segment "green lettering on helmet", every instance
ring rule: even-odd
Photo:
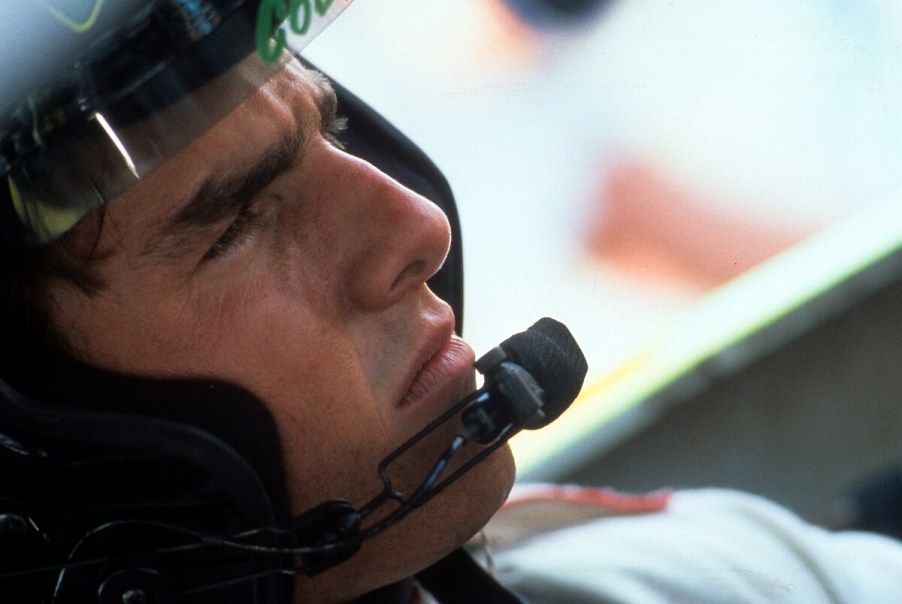
[[[286,45],[286,35],[282,27],[276,28],[275,32],[271,31],[274,23],[283,22],[288,16],[288,8],[283,0],[262,0],[258,12],[256,27],[256,43],[258,52],[261,58],[265,63],[272,64],[277,61]]]
[[[310,0],[291,0],[291,27],[294,32],[300,35],[304,35],[309,31],[312,20],[312,10]],[[303,21],[299,21],[299,16],[303,7]]]

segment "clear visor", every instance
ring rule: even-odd
[[[348,6],[351,0],[309,0],[295,3],[298,12],[263,14],[272,3],[261,2],[257,26],[265,19],[283,23],[273,37],[260,39],[242,59],[224,58],[215,44],[179,57],[115,100],[97,105],[80,120],[56,129],[46,139],[35,134],[37,150],[11,166],[7,174],[11,206],[3,214],[13,215],[20,224],[20,238],[33,245],[49,242],[71,229],[81,218],[121,194],[227,115],[265,83]],[[217,34],[225,41],[234,33],[223,27]],[[35,133],[38,120],[48,120],[53,116],[35,114]],[[231,66],[223,70],[224,60]]]

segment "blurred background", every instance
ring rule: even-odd
[[[585,391],[574,407],[550,428],[513,442],[522,475],[558,478],[622,443],[678,402],[684,402],[790,342],[894,278],[898,260],[886,261],[902,243],[902,4],[893,0],[738,0],[730,2],[691,0],[359,0],[303,54],[384,114],[431,156],[451,181],[462,219],[466,283],[464,334],[479,354],[545,314],[566,322],[582,345],[591,365]],[[767,392],[786,392],[836,372],[821,359],[818,366],[765,382]],[[870,277],[840,288],[863,272]],[[562,452],[583,451],[570,461]]]

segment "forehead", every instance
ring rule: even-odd
[[[256,156],[268,145],[287,133],[317,127],[319,122],[319,105],[326,91],[320,77],[292,61],[238,107],[145,178],[145,184],[170,183],[173,178],[186,184],[217,174],[235,164]],[[142,182],[138,182],[134,191],[140,193]]]

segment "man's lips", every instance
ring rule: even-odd
[[[475,359],[475,355],[471,347],[456,335],[451,335],[443,340],[439,348],[426,359],[410,380],[408,389],[397,405],[403,408],[416,406],[430,399],[443,398],[459,392],[461,386],[471,373]]]

